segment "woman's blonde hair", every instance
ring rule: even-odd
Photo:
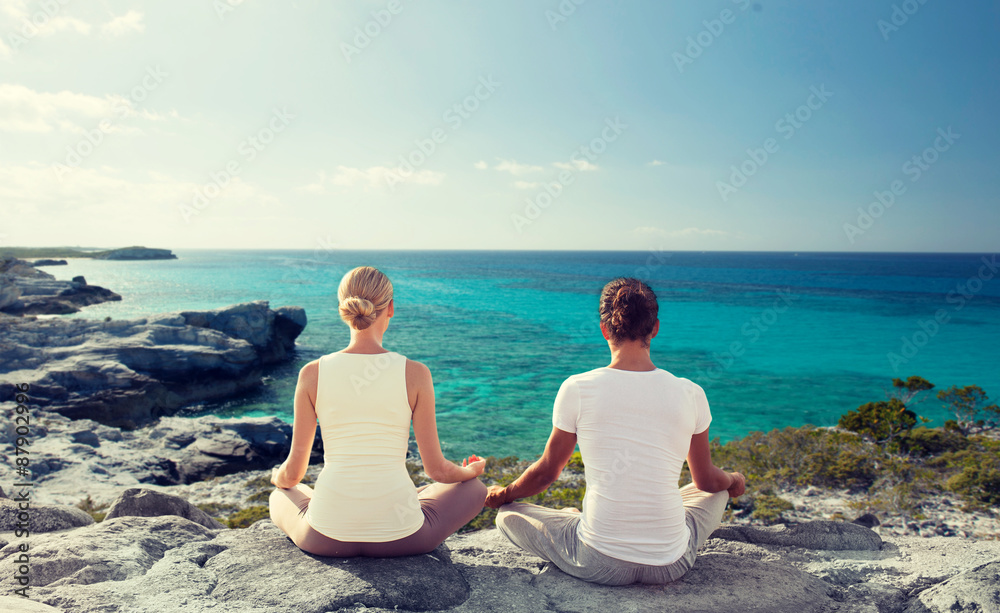
[[[391,282],[385,274],[375,268],[368,266],[360,266],[345,274],[340,283],[338,290],[339,310],[341,318],[353,328],[357,330],[364,330],[374,323],[378,315],[386,308],[393,297],[393,290]]]

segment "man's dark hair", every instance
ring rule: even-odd
[[[609,332],[613,342],[618,343],[627,340],[642,340],[647,346],[658,317],[658,303],[654,292],[643,282],[634,278],[619,277],[606,284],[602,291],[600,302],[600,313],[601,321]]]

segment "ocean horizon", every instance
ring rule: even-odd
[[[387,273],[395,285],[396,313],[385,338],[385,347],[427,364],[435,378],[439,435],[446,453],[454,459],[468,454],[533,457],[540,452],[551,429],[551,405],[560,384],[569,375],[607,365],[610,353],[597,325],[597,300],[602,285],[616,276],[638,277],[649,283],[659,298],[661,329],[651,348],[657,366],[704,386],[713,413],[711,435],[726,441],[755,431],[808,424],[833,426],[840,415],[866,402],[886,399],[893,377],[923,376],[940,388],[977,384],[996,400],[1000,387],[995,351],[1000,339],[1000,293],[995,255],[974,253],[635,251],[401,251],[173,249],[177,260],[121,261],[68,258],[69,265],[45,268],[60,279],[84,274],[88,282],[122,294],[122,301],[89,306],[69,317],[125,319],[172,311],[212,309],[253,300],[268,300],[272,306],[301,305],[309,318],[292,362],[270,369],[261,389],[224,402],[200,403],[183,412],[188,415],[276,415],[290,422],[297,370],[308,361],[346,346],[350,333],[337,314],[336,291],[341,275],[356,265],[374,265]],[[912,408],[939,426],[949,416],[931,392]]]

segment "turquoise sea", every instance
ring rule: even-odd
[[[193,407],[189,414],[246,415],[276,414],[290,421],[296,372],[306,362],[345,346],[350,334],[337,315],[336,287],[342,275],[355,265],[375,265],[395,282],[396,313],[385,339],[385,347],[426,363],[434,374],[441,444],[452,459],[472,453],[532,457],[540,453],[551,427],[551,403],[564,377],[607,364],[610,354],[597,326],[597,299],[603,283],[618,275],[644,278],[659,296],[661,331],[652,346],[654,362],[677,375],[689,378],[705,387],[713,414],[712,435],[728,440],[754,431],[806,424],[834,425],[839,415],[863,403],[886,398],[893,377],[922,376],[939,386],[978,384],[996,400],[1000,395],[997,349],[1000,344],[1000,282],[994,254],[845,254],[841,253],[401,251],[277,250],[175,250],[178,260],[142,261],[69,260],[69,265],[46,269],[61,279],[83,274],[88,282],[120,292],[124,300],[87,307],[73,317],[128,319],[158,312],[214,308],[264,298],[274,306],[304,306],[310,322],[299,339],[295,362],[271,369],[263,388],[238,399]],[[947,417],[939,402],[931,394],[914,409],[939,425]]]

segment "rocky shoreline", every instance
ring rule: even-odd
[[[57,280],[53,275],[37,269],[34,264],[4,255],[0,260],[0,322],[11,316],[62,314],[78,312],[82,307],[103,302],[122,300],[120,295],[105,288],[89,285],[83,276],[78,276],[69,281]],[[54,261],[45,261],[46,266]]]
[[[29,384],[31,401],[48,411],[76,419],[92,419],[103,424],[133,429],[196,402],[230,396],[260,386],[263,367],[289,359],[295,339],[306,325],[306,315],[301,307],[270,308],[265,300],[212,310],[165,313],[133,320],[98,321],[81,319],[0,318],[0,403],[14,399],[16,384]]]
[[[195,402],[232,395],[260,385],[264,367],[289,359],[307,319],[301,307],[270,308],[265,300],[206,311],[164,313],[133,320],[44,319],[0,314],[0,401],[16,401],[18,385],[28,384],[30,402],[31,536],[12,539],[21,512],[15,501],[0,496],[0,562],[9,563],[30,546],[31,597],[45,605],[16,599],[17,578],[8,573],[1,578],[0,610],[39,611],[381,611],[836,611],[892,613],[1000,610],[1000,523],[994,510],[967,510],[944,495],[922,502],[923,518],[864,514],[864,493],[809,487],[780,489],[769,494],[787,502],[775,526],[764,526],[752,515],[753,498],[737,501],[724,526],[710,540],[694,569],[676,585],[611,588],[585,584],[513,546],[493,528],[455,535],[431,555],[391,560],[337,560],[303,554],[265,517],[271,467],[285,460],[292,427],[275,417],[229,419],[176,417],[173,412]],[[0,426],[0,478],[5,485],[19,481],[14,470],[19,433],[12,419]],[[584,485],[582,466],[571,462],[555,486],[578,490]],[[306,481],[314,481],[321,467],[322,442],[318,432]],[[496,460],[501,478],[522,471],[528,461]],[[5,261],[14,276],[53,282],[29,271],[27,263]],[[249,518],[246,529],[225,528],[225,516],[235,511]],[[415,482],[427,481],[412,448],[407,463]],[[50,300],[67,300],[57,291]]]
[[[611,587],[584,583],[514,546],[494,528],[454,535],[430,554],[391,559],[318,557],[301,551],[266,517],[243,529],[226,529],[184,499],[133,487],[120,493],[101,523],[72,507],[36,504],[31,511],[32,536],[0,543],[0,564],[21,556],[19,570],[1,576],[0,609],[21,611],[184,612],[274,612],[435,611],[468,612],[743,611],[777,613],[900,613],[991,612],[1000,600],[1000,542],[940,537],[882,537],[866,527],[847,522],[814,521],[792,527],[721,526],[709,539],[691,570],[679,581],[663,586],[638,585]],[[8,531],[14,500],[0,498],[4,526]],[[15,593],[26,594],[32,601],[21,600]]]

